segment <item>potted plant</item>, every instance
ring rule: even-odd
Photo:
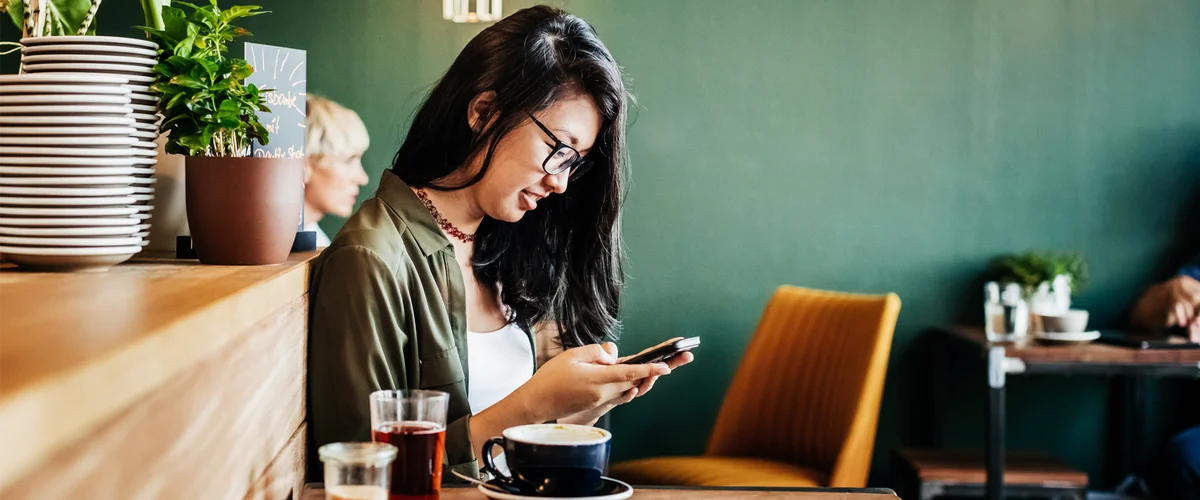
[[[161,5],[162,27],[141,27],[162,49],[151,90],[159,94],[159,112],[164,118],[159,131],[167,134],[166,152],[186,155],[185,172],[186,211],[194,249],[202,262],[211,264],[252,265],[283,263],[288,256],[299,220],[303,193],[303,159],[261,158],[249,156],[253,141],[267,145],[269,135],[256,114],[267,110],[262,94],[269,92],[245,81],[255,71],[244,59],[227,57],[227,44],[237,37],[250,34],[232,23],[236,20],[264,13],[256,6],[236,6],[222,10],[213,0],[203,6],[177,1],[172,3],[185,8]]]
[[[1020,286],[1023,300],[1028,304],[1030,332],[1082,332],[1088,320],[1088,311],[1071,309],[1071,299],[1083,289],[1088,278],[1087,264],[1083,255],[1076,252],[1043,252],[1031,251],[1019,254],[1004,255],[993,260],[990,273],[993,279],[1003,284],[1013,283]]]
[[[1078,295],[1086,285],[1088,278],[1088,266],[1085,258],[1080,252],[1029,251],[1024,253],[1004,255],[993,260],[990,267],[990,272],[992,279],[1001,283],[1015,283],[1021,286],[1026,297],[1030,297],[1043,285],[1052,285],[1055,279],[1065,275],[1071,296]]]
[[[102,0],[0,0],[0,9],[7,12],[15,25],[22,30],[22,37],[77,35],[82,36],[95,34],[94,18]]]

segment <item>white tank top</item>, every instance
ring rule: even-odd
[[[468,350],[468,398],[472,414],[477,414],[504,398],[531,378],[534,370],[534,354],[527,334],[514,323],[510,323],[500,329],[489,333],[467,332]]]

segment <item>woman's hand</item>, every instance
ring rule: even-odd
[[[618,364],[615,344],[607,343],[580,347],[568,350],[546,362],[530,380],[516,390],[510,397],[517,401],[527,414],[535,416],[537,422],[559,419],[584,412],[599,410],[601,407],[633,397],[626,394],[642,385],[646,380],[670,373],[670,368],[665,362],[640,365],[626,365]]]
[[[558,422],[565,423],[587,425],[594,425],[597,420],[617,406],[627,403],[651,390],[659,376],[652,376],[644,379],[636,386],[614,399],[592,409],[565,417],[559,418]],[[670,370],[690,363],[694,358],[690,352],[684,352],[667,360],[666,364]],[[607,343],[602,346],[614,359],[617,355],[617,347],[611,343]],[[683,338],[679,337],[667,341],[660,345],[672,343]],[[631,357],[618,358],[618,363],[630,358]],[[646,352],[660,346],[655,346],[641,352]]]
[[[1166,313],[1163,322],[1165,326],[1186,328],[1193,324],[1197,318],[1196,307],[1200,302],[1200,282],[1188,276],[1178,276],[1164,283],[1164,302],[1162,306]]]
[[[1131,315],[1131,322],[1134,326],[1150,330],[1160,330],[1164,328],[1178,327],[1188,329],[1192,341],[1200,341],[1200,281],[1190,277],[1181,275],[1149,288],[1137,302]]]

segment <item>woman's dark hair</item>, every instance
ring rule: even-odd
[[[595,145],[587,157],[594,166],[578,179],[572,179],[565,194],[548,196],[516,224],[485,218],[475,235],[473,263],[476,278],[482,283],[499,285],[501,301],[512,309],[512,320],[527,331],[544,320],[552,320],[558,328],[559,340],[565,348],[616,338],[621,277],[619,219],[625,151],[626,87],[619,67],[590,24],[561,10],[543,5],[519,10],[484,30],[468,43],[416,113],[405,141],[395,156],[392,170],[409,186],[443,190],[461,189],[480,181],[488,169],[497,143],[509,132],[530,120],[529,116],[568,96],[590,95],[604,119]],[[476,132],[468,122],[468,106],[477,95],[494,90],[494,103],[477,121],[490,126]],[[480,171],[464,183],[445,185],[447,177],[479,154],[484,155]]]

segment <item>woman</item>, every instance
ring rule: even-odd
[[[602,342],[615,336],[621,282],[618,223],[625,141],[626,93],[620,69],[588,23],[554,8],[541,6],[519,11],[481,32],[466,46],[420,108],[389,172],[384,172],[377,195],[363,204],[314,265],[311,290],[310,417],[314,447],[330,442],[369,439],[368,393],[380,389],[419,388],[449,392],[450,402],[446,439],[446,465],[467,475],[477,475],[476,453],[484,441],[511,426],[549,421],[591,424],[609,410],[650,390],[657,378],[692,360],[691,354],[680,355],[667,364],[619,365],[615,345]]]
[[[319,228],[318,222],[326,213],[345,218],[351,215],[360,187],[367,184],[369,180],[360,161],[369,144],[369,137],[362,121],[356,113],[330,100],[310,94],[306,101],[307,162],[305,169],[305,196],[304,211],[305,231],[316,231],[318,247],[328,247],[331,239]]]

